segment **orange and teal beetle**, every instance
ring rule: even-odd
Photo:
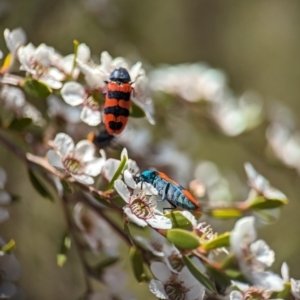
[[[175,181],[170,178],[164,173],[152,170],[147,170],[142,172],[140,176],[138,176],[136,180],[139,182],[145,182],[149,183],[155,187],[158,192],[162,197],[162,201],[166,200],[174,207],[178,206],[184,209],[196,211],[201,211],[200,206],[197,200],[192,196],[190,192],[180,185]]]
[[[133,89],[131,85],[131,80],[130,76],[128,72],[125,68],[119,68],[115,69],[109,76],[110,81],[106,82],[107,84],[107,89],[105,93],[104,115],[103,118],[104,124],[109,135],[117,135],[121,133],[124,129],[128,121],[130,105],[130,101],[131,95]]]

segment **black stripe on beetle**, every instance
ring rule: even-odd
[[[109,121],[109,122],[108,124],[110,129],[113,130],[120,130],[122,128],[123,124],[122,122]]]
[[[111,99],[121,100],[128,101],[130,100],[130,92],[114,91],[108,91],[108,98]]]
[[[111,114],[115,116],[116,117],[122,116],[127,117],[129,116],[129,110],[126,108],[125,108],[118,106],[112,106],[104,108],[104,113],[107,114]]]

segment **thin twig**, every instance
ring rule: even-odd
[[[81,246],[75,233],[75,231],[68,207],[68,200],[65,194],[61,197],[61,201],[65,218],[67,223],[69,233],[72,238],[74,244],[78,254],[82,267],[83,270],[86,287],[86,295],[88,295],[93,291],[92,284],[91,284],[89,276],[92,276],[92,272],[90,267],[87,262],[83,253]]]

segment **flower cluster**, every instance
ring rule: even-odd
[[[262,101],[259,95],[255,92],[249,91],[238,97],[234,96],[227,83],[226,75],[219,70],[213,69],[204,64],[199,63],[189,65],[167,66],[154,70],[150,75],[150,87],[155,92],[163,92],[172,95],[176,95],[188,102],[193,102],[206,101],[209,105],[208,113],[223,133],[229,136],[236,136],[255,127],[261,123],[262,119]]]

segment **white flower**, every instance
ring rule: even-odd
[[[154,228],[161,229],[169,229],[172,227],[172,223],[170,219],[160,215],[160,212],[156,210],[156,200],[151,196],[147,196],[145,191],[140,189],[140,187],[138,187],[131,193],[125,184],[122,180],[116,180],[114,183],[114,188],[127,204],[123,208],[124,212],[127,216],[130,221],[135,223],[139,226],[144,227],[148,225]]]
[[[96,212],[83,206],[80,202],[75,205],[74,210],[74,219],[76,224],[80,230],[84,238],[92,250],[97,253],[104,253],[110,256],[117,256],[118,254],[119,239],[114,233],[111,228],[106,221],[99,216]]]
[[[188,270],[186,266],[181,270],[179,274],[172,274],[172,273],[165,264],[158,262],[153,262],[150,266],[152,272],[156,279],[152,279],[149,286],[151,292],[157,297],[161,299],[183,299],[188,300],[203,299],[205,291],[204,287],[196,280]]]
[[[63,133],[58,133],[53,142],[53,146],[56,151],[49,150],[47,154],[48,161],[54,166],[58,168],[63,169],[74,178],[78,181],[87,184],[93,184],[95,179],[91,178],[99,175],[101,171],[105,161],[105,157],[99,158],[94,157],[95,150],[95,146],[91,142],[87,140],[83,140],[74,145],[74,142],[71,137]],[[101,154],[105,156],[104,151]]]
[[[265,268],[271,266],[273,263],[275,258],[275,254],[264,241],[260,240],[255,241],[256,239],[256,232],[254,226],[255,217],[245,217],[237,221],[230,237],[230,244],[231,250],[237,259],[242,272],[248,280],[258,287],[265,288],[274,291],[281,291],[284,287],[284,282],[278,275],[268,271],[265,271]]]
[[[74,124],[79,123],[80,121],[80,110],[77,108],[67,105],[63,102],[55,95],[51,95],[47,98],[48,110],[48,115],[53,118],[56,117],[61,118],[69,123]]]
[[[16,286],[11,282],[18,280],[20,276],[20,264],[18,260],[16,258],[14,254],[6,254],[6,253],[0,256],[0,271],[1,275],[0,288],[0,297],[3,299],[10,299],[16,294],[17,290]],[[5,245],[5,241],[1,238],[0,239],[0,247],[4,246]]]
[[[190,102],[195,102],[203,100],[208,101],[219,101],[219,99],[223,93],[226,86],[226,77],[222,71],[210,68],[206,65],[199,63],[193,64],[185,64],[174,66],[166,66],[156,69],[150,73],[150,86],[153,91],[158,91],[173,95],[178,95],[183,99]]]
[[[280,200],[286,203],[287,199],[287,198],[285,194],[271,186],[269,182],[263,176],[258,173],[250,163],[245,163],[244,167],[248,178],[248,182],[250,186],[258,195],[262,195],[263,196],[267,199],[273,199]],[[251,199],[248,200],[251,201]]]
[[[266,136],[269,144],[275,155],[282,163],[291,168],[296,169],[299,174],[300,168],[300,136],[299,131],[292,132],[290,128],[286,125],[281,124],[277,122],[273,122],[268,128],[266,132]]]
[[[61,81],[65,79],[65,75],[57,69],[53,67],[53,60],[56,56],[54,48],[46,46],[45,44],[41,44],[36,49],[33,44],[29,43],[29,44],[25,46],[21,46],[18,50],[17,54],[19,61],[21,65],[20,69],[25,71],[29,73],[34,78],[42,81],[50,87],[56,89],[61,89],[62,85]]]
[[[232,291],[229,296],[230,300],[243,300],[255,298],[256,299],[267,300],[271,298],[272,292],[272,291],[262,288],[253,287],[243,283],[233,281],[232,283],[235,287],[239,289],[239,291]]]
[[[61,90],[61,95],[65,102],[71,106],[75,106],[82,105],[83,107],[80,116],[81,120],[87,124],[91,126],[98,126],[101,122],[101,117],[100,106],[93,96],[87,93],[82,85],[74,81],[70,82],[66,82]]]
[[[211,114],[214,120],[218,125],[222,131],[226,134],[230,136],[236,136],[246,131],[254,128],[261,122],[262,118],[262,101],[259,95],[253,92],[248,91],[238,99],[234,97],[229,93],[223,95],[223,100],[213,104],[211,110]]]
[[[11,31],[9,29],[5,29],[4,32],[4,36],[7,47],[12,54],[15,55],[19,47],[24,45],[26,42],[26,35],[23,29],[21,28],[17,28]]]

